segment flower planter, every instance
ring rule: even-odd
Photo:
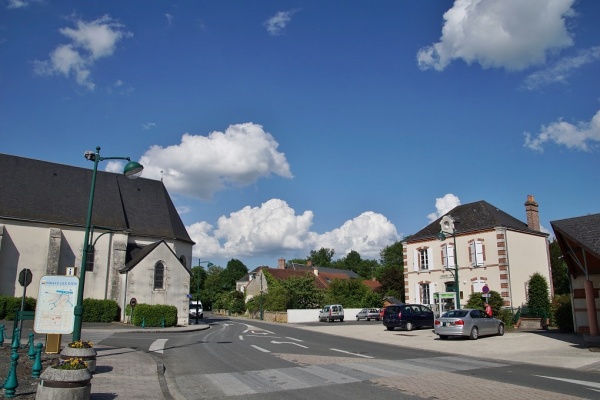
[[[38,400],[89,400],[91,392],[91,384],[92,374],[87,368],[73,370],[57,369],[49,366],[41,375],[35,399]]]
[[[63,349],[60,354],[60,358],[63,360],[69,360],[73,358],[79,358],[86,362],[88,366],[88,370],[92,373],[96,370],[96,356],[97,354],[95,349],[91,347],[89,348],[74,348],[66,346]]]

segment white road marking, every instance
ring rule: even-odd
[[[165,343],[169,340],[167,339],[157,339],[150,345],[149,350],[151,352],[163,353]]]
[[[349,352],[347,351],[336,349],[331,348],[330,350],[343,353],[360,357],[367,358],[371,359],[374,358],[374,357],[361,354]]]
[[[270,351],[255,345],[252,345],[250,346],[262,352],[269,353],[270,353]]]
[[[561,381],[589,387],[596,389],[600,389],[600,383],[596,382],[583,381],[579,380],[575,380],[563,378],[553,377],[548,376],[534,375],[536,376],[549,379],[557,380]]]
[[[271,343],[276,344],[290,344],[295,345],[299,347],[305,348],[309,348],[308,347],[294,342],[287,342],[271,341]]]
[[[303,340],[298,339],[290,337],[286,337],[287,339],[296,341],[301,342],[303,342]]]
[[[242,335],[239,335],[239,340],[243,341],[244,339]]]

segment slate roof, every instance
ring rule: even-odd
[[[515,218],[484,200],[457,206],[443,216],[449,215],[456,220],[455,227],[457,234],[463,234],[478,231],[493,229],[497,227],[503,227],[508,229],[536,235],[541,235],[548,236],[547,234],[529,228],[527,224]],[[413,235],[409,236],[406,240],[407,243],[416,242],[436,238],[440,230],[440,223],[442,216]]]
[[[125,273],[130,271],[146,257],[154,251],[159,245],[164,244],[168,248],[175,258],[178,256],[164,240],[160,240],[151,244],[143,246],[138,245],[134,243],[128,243],[127,247],[126,256],[126,263],[123,267],[119,268],[119,273]],[[182,264],[182,265],[191,276],[191,270],[186,266]]]
[[[554,221],[550,222],[566,262],[572,275],[577,276],[583,273],[581,269],[568,254],[573,255],[578,261],[582,265],[586,264],[590,273],[600,274],[600,214],[589,215]]]
[[[93,168],[83,168],[48,162],[4,154],[0,154],[0,219],[8,219],[85,228]],[[141,178],[132,180],[121,174],[98,171],[97,175],[92,216],[92,224],[117,230],[130,230],[132,236],[162,239],[173,239],[193,243],[178,214],[163,183],[159,181]]]

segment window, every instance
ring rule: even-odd
[[[442,247],[442,255],[443,265],[446,269],[455,267],[454,246],[453,244],[444,244]]]
[[[444,283],[445,287],[445,291],[448,292],[455,292],[456,290],[456,285],[454,281],[450,281],[452,282],[446,282]]]
[[[470,264],[474,267],[478,267],[483,265],[485,260],[485,247],[482,240],[479,239],[470,241],[469,246],[469,260]]]
[[[421,284],[421,304],[430,304],[430,291],[429,284]]]
[[[419,249],[414,250],[413,267],[415,271],[433,269],[433,264],[432,249],[424,247]]]
[[[155,264],[154,273],[154,290],[160,289],[164,289],[164,277],[165,267],[163,263],[159,262]]]

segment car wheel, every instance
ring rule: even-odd
[[[498,328],[498,336],[503,336],[505,331],[505,329],[504,324],[501,323]]]
[[[469,338],[472,340],[477,340],[478,338],[478,329],[477,327],[473,327],[470,334]]]
[[[391,331],[394,330],[394,327],[392,327],[388,326],[387,328],[386,326],[387,330]]]
[[[440,339],[443,340],[447,340],[448,338],[448,336],[446,335],[439,335]]]
[[[361,319],[358,317],[356,317],[356,320],[359,321]]]
[[[330,323],[334,321],[330,318],[328,318],[327,321],[328,322]]]
[[[344,322],[344,319],[342,318],[341,317],[340,322]]]
[[[366,318],[366,321],[370,321],[370,318]]]
[[[411,331],[413,330],[413,326],[412,322],[408,321],[405,326],[405,330],[407,331]]]

